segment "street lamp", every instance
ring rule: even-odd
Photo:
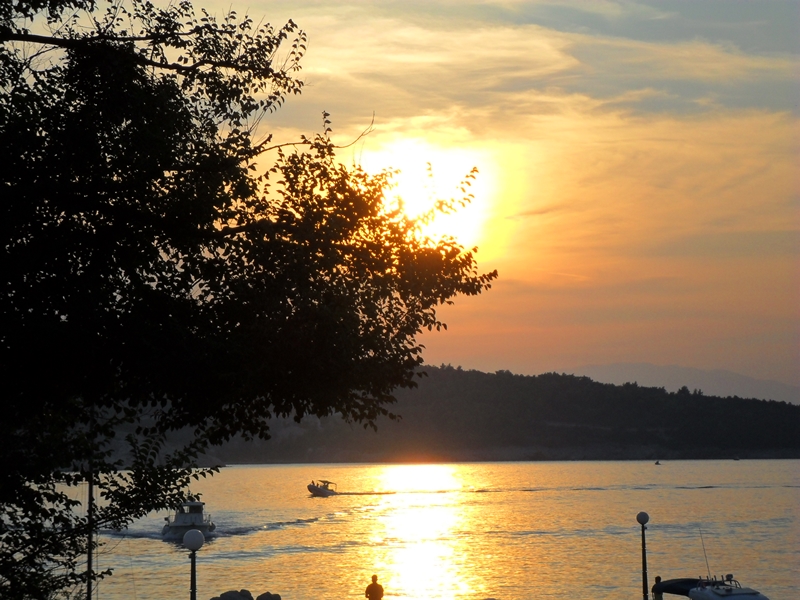
[[[648,582],[647,571],[646,548],[646,542],[645,535],[646,525],[649,520],[649,515],[645,512],[642,511],[637,514],[636,519],[641,526],[642,534],[642,563],[643,585],[643,600],[648,600]]]
[[[183,539],[183,545],[190,550],[191,574],[190,600],[196,600],[196,552],[204,545],[204,536],[202,532],[193,528],[185,533]]]

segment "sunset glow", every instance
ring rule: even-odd
[[[277,23],[292,18],[309,33],[309,49],[302,66],[308,87],[265,125],[277,136],[288,140],[315,130],[323,109],[331,114],[334,140],[345,147],[339,159],[374,172],[391,167],[401,171],[390,195],[401,196],[410,215],[424,211],[432,198],[456,196],[456,184],[475,166],[480,171],[471,189],[475,201],[454,215],[441,217],[425,230],[432,235],[451,233],[467,248],[477,245],[480,269],[500,272],[489,294],[463,299],[441,310],[448,332],[423,336],[425,362],[491,371],[505,368],[517,373],[570,372],[585,364],[640,363],[724,370],[800,386],[800,208],[798,90],[800,4],[775,2],[547,2],[541,1],[438,3],[286,3],[263,1],[248,5],[250,13]]]
[[[0,0],[0,163],[6,256],[0,333],[6,426],[0,452],[0,599],[29,599],[190,600],[541,600],[579,598],[663,600],[663,595],[800,600],[800,12],[799,0]]]
[[[419,138],[396,139],[377,150],[366,150],[361,157],[362,165],[370,172],[389,170],[398,171],[393,178],[394,186],[388,193],[388,199],[399,204],[410,218],[418,218],[432,209],[437,199],[452,199],[456,201],[457,210],[448,214],[438,214],[433,222],[423,226],[422,233],[433,238],[449,235],[454,236],[460,244],[468,248],[480,244],[484,233],[484,223],[493,198],[492,180],[493,168],[491,157],[483,155],[477,151],[455,147],[443,148]],[[474,166],[479,170],[478,174],[463,191],[459,189]],[[457,204],[469,194],[473,196],[464,207]]]

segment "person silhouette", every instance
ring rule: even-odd
[[[367,586],[365,593],[365,597],[371,600],[378,600],[382,599],[384,595],[384,591],[382,586],[377,583],[378,579],[377,575],[372,575],[372,583]]]
[[[662,580],[660,576],[656,576],[654,585],[652,587],[651,591],[653,600],[663,600],[663,594],[660,589],[660,586],[657,591],[658,584],[660,584]]]

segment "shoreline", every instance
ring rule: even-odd
[[[325,448],[304,457],[294,456],[271,457],[262,455],[248,458],[228,456],[223,452],[208,455],[199,461],[200,467],[243,465],[348,464],[427,464],[503,462],[578,462],[645,461],[654,462],[698,461],[795,460],[800,459],[800,452],[796,449],[782,449],[774,451],[751,451],[733,455],[729,451],[689,452],[653,452],[650,448],[640,451],[633,449],[616,452],[599,452],[595,449],[587,448],[555,449],[536,448],[502,449],[473,452],[437,453],[411,453],[387,456],[374,453],[366,453],[359,455]]]

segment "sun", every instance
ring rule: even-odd
[[[480,242],[486,217],[492,176],[489,160],[478,151],[465,148],[448,148],[433,144],[422,138],[407,138],[392,141],[375,150],[364,150],[360,163],[367,172],[376,173],[384,169],[399,170],[393,179],[394,185],[386,197],[393,202],[400,201],[406,215],[410,218],[417,218],[431,209],[438,198],[459,200],[466,195],[458,188],[474,167],[479,171],[465,192],[473,197],[468,204],[449,214],[438,214],[432,222],[423,226],[422,233],[433,238],[449,235],[454,237],[464,247],[471,248]]]

